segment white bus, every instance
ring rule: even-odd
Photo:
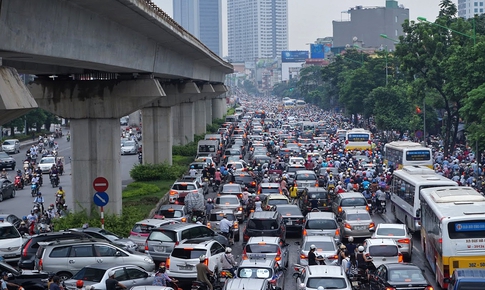
[[[360,128],[355,128],[346,132],[345,143],[345,149],[348,150],[363,150],[372,149],[372,135],[370,131]]]
[[[400,169],[404,166],[411,165],[420,165],[429,167],[433,168],[432,150],[430,148],[422,146],[421,144],[409,141],[396,141],[385,144],[384,149],[384,163],[387,166],[391,166],[395,169]]]
[[[421,243],[425,258],[434,273],[437,283],[445,290],[448,285],[443,280],[450,277],[456,268],[485,268],[485,197],[470,187],[437,187],[437,188],[422,189],[420,198],[421,202],[422,223],[421,232]]]
[[[451,186],[459,186],[456,182],[437,174],[430,168],[422,166],[405,166],[400,170],[394,170],[392,181],[390,188],[391,198],[391,210],[394,214],[397,220],[406,225],[411,232],[419,232],[421,224],[420,215],[420,205],[419,196],[422,189],[434,187]]]

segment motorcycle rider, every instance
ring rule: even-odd
[[[197,171],[194,166],[195,165],[191,165],[189,172],[190,177],[196,177]]]
[[[47,217],[52,220],[53,219],[56,217],[57,217],[57,212],[56,212],[54,204],[50,204],[48,209],[47,212]]]
[[[19,226],[18,230],[21,236],[27,235],[29,232],[29,230],[25,222],[23,221],[22,221]]]
[[[33,171],[37,174],[39,186],[42,186],[43,182],[42,171],[40,167],[38,167]]]
[[[39,191],[37,194],[37,195],[34,199],[33,203],[35,204],[39,204],[41,206],[42,212],[44,212],[44,208],[43,205],[45,201],[43,197],[41,192]]]
[[[312,244],[310,247],[310,250],[308,254],[308,265],[318,265],[320,264],[316,261],[323,261],[324,259],[325,258],[317,257],[315,253],[316,249],[316,246]]]
[[[152,285],[157,286],[169,286],[166,284],[170,283],[174,283],[178,282],[178,281],[169,277],[166,272],[166,267],[164,262],[163,262],[161,263],[160,263],[158,271],[155,274],[154,279]]]
[[[214,209],[214,205],[212,199],[210,198],[208,198],[205,206],[206,214],[207,217],[209,217],[211,210]]]
[[[225,215],[224,213],[223,218],[220,222],[219,227],[220,225],[220,230],[225,237],[229,239],[227,240],[232,240],[231,235],[231,227],[233,226],[233,222],[228,220],[226,213]]]
[[[235,277],[235,268],[237,265],[233,255],[232,254],[232,250],[230,247],[226,247],[225,252],[221,257],[220,260],[221,266],[222,264],[222,269],[225,270],[229,271],[232,275],[232,277]]]
[[[8,175],[5,168],[4,167],[0,173],[0,178],[7,179],[8,179]]]
[[[62,187],[61,185],[56,193],[56,203],[60,204],[64,204],[65,202],[65,192]]]
[[[57,182],[58,184],[60,181],[59,177],[58,170],[55,164],[53,164],[49,172],[49,178],[52,179],[54,174]]]
[[[207,275],[213,275],[213,273],[204,262],[207,259],[205,255],[201,255],[199,258],[200,263],[196,264],[197,280],[199,281],[206,284],[210,290],[213,290],[213,287],[209,280]]]
[[[256,196],[254,204],[255,208],[256,213],[257,212],[260,211],[264,211],[262,209],[262,202],[261,204],[260,197],[258,196]]]
[[[385,208],[386,197],[386,193],[380,188],[376,191],[377,207],[378,208],[382,210],[381,202],[384,202],[384,206]]]

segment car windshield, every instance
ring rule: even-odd
[[[7,153],[3,152],[0,152],[0,158],[6,158],[10,157]]]
[[[277,245],[271,244],[260,243],[256,244],[249,244],[245,246],[246,253],[277,253],[279,247]]]
[[[110,240],[122,239],[123,238],[113,233],[103,229],[102,228],[99,232],[99,234],[100,234],[106,237]]]
[[[406,234],[404,228],[381,228],[379,227],[376,232],[376,235],[381,236],[405,236]]]
[[[389,272],[389,276],[388,281],[393,282],[425,282],[426,284],[426,280],[423,275],[420,269],[391,269]]]
[[[79,280],[93,282],[100,282],[102,279],[104,275],[106,270],[88,267],[84,267],[70,279]]]
[[[277,207],[277,212],[279,212],[283,217],[288,216],[302,216],[302,214],[298,206],[289,206],[283,208]]]
[[[205,249],[182,248],[181,248],[174,248],[172,252],[171,256],[174,257],[182,259],[197,259],[201,256],[206,254],[207,250]]]
[[[172,189],[175,190],[194,190],[196,189],[195,185],[191,184],[187,184],[183,183],[185,184],[173,184]]]
[[[44,164],[55,163],[55,158],[53,157],[49,158],[42,158],[40,162],[40,164]]]
[[[346,220],[351,221],[364,221],[371,220],[370,215],[367,213],[353,213],[351,214],[347,214],[346,216]]]
[[[347,284],[344,278],[324,277],[317,277],[313,278],[309,278],[306,285],[308,288],[312,288],[316,289],[320,286],[323,286],[324,289],[345,289],[347,288]]]
[[[3,145],[14,145],[14,143],[9,141],[5,141],[4,140]]]
[[[0,240],[8,239],[19,238],[20,236],[19,232],[17,231],[15,227],[11,226],[7,226],[3,227],[0,227]]]
[[[335,220],[327,219],[309,219],[306,224],[305,227],[307,229],[317,229],[328,230],[337,229],[337,224]]]
[[[308,192],[307,194],[308,198],[313,199],[327,199],[327,192],[325,191],[321,192]]]
[[[267,193],[265,194],[275,193],[279,193],[280,191],[278,187],[274,187],[270,188],[263,188],[261,189],[261,193]]]
[[[158,231],[153,231],[148,238],[148,240],[151,240],[165,242],[176,242],[177,238],[176,239],[176,234],[174,231],[156,230]]]
[[[240,193],[241,191],[241,186],[239,185],[224,185],[223,188],[222,192],[229,193]]]
[[[245,268],[240,267],[238,270],[237,277],[242,278],[250,278],[265,279],[269,278],[273,276],[271,268],[249,268],[245,267]]]
[[[341,202],[341,206],[366,206],[367,204],[365,199],[363,198],[343,198]]]
[[[182,210],[166,209],[161,209],[158,213],[158,215],[161,215],[165,217],[166,218],[178,218],[183,216],[183,212]]]
[[[377,245],[373,246],[369,246],[369,252],[370,256],[381,257],[393,257],[398,255],[398,247],[394,245]]]
[[[298,181],[305,180],[316,180],[317,178],[315,174],[310,174],[306,173],[304,174],[297,174],[296,176],[296,180],[300,180]]]
[[[279,228],[279,226],[276,220],[268,220],[254,219],[250,219],[248,222],[248,223],[247,227],[251,229],[266,230],[275,230]]]
[[[149,233],[151,229],[155,228],[155,226],[154,225],[140,224],[135,224],[132,229],[131,231],[137,233]]]
[[[136,143],[133,141],[125,141],[121,143],[123,144],[121,145],[129,147],[134,146],[135,146]]]
[[[286,199],[271,199],[269,200],[268,201],[268,205],[274,205],[289,204],[288,200]]]
[[[227,205],[233,205],[238,204],[240,203],[238,198],[235,196],[222,196],[216,199],[216,204]]]
[[[211,214],[209,218],[210,221],[219,221],[223,219],[224,213],[219,213],[217,214]],[[235,221],[236,220],[234,215],[232,214],[227,214],[226,212],[226,216],[227,220],[231,221]]]
[[[327,241],[313,241],[311,242],[306,242],[303,246],[303,250],[305,251],[309,251],[311,245],[315,245],[318,252],[319,251],[334,251],[335,249],[335,245],[333,242]]]

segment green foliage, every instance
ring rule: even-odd
[[[159,187],[153,184],[149,184],[140,182],[132,182],[134,183],[130,183],[122,193],[122,197],[129,197],[142,196],[152,194],[160,191]]]
[[[177,165],[181,166],[186,167],[192,162],[194,161],[194,157],[193,156],[189,156],[173,155],[172,157],[172,161],[173,165]]]
[[[136,181],[144,181],[167,180],[174,180],[181,176],[186,170],[186,168],[182,166],[176,165],[168,165],[166,162],[161,164],[138,164],[133,167],[130,171],[130,177]]]
[[[226,115],[234,115],[235,113],[235,108],[232,107],[228,109]]]

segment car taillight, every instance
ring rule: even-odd
[[[186,219],[185,217],[180,220],[183,222],[187,222],[187,217]]]
[[[344,226],[345,228],[352,229],[351,225],[347,223],[345,223]]]
[[[430,286],[428,286],[423,290],[434,290],[434,287]]]
[[[251,182],[251,186],[254,186],[252,187],[256,186],[256,184],[253,180],[253,182]]]
[[[170,190],[169,194],[172,195],[176,195],[177,193],[178,192],[174,190]]]
[[[170,267],[170,258],[168,257],[165,262],[166,269],[169,269]]]
[[[144,250],[147,251],[149,250],[148,246],[148,242],[146,241],[145,240],[145,245]]]
[[[39,269],[37,270],[42,271],[43,269],[43,260],[41,259],[39,259]]]
[[[233,227],[234,229],[238,229],[239,225],[237,221],[236,220],[233,224]]]
[[[337,255],[332,255],[334,256],[330,256],[326,257],[327,259],[332,260],[338,260],[339,256]]]
[[[30,239],[24,246],[23,250],[22,251],[22,255],[23,257],[27,257],[27,251],[32,241],[32,239]]]
[[[366,211],[369,211],[370,209],[368,205],[366,205]]]
[[[204,263],[207,267],[208,266],[208,262],[209,264],[207,257],[204,261]]]
[[[339,237],[340,235],[340,230],[338,227],[335,232],[335,237]]]
[[[386,287],[385,290],[396,290],[396,288],[392,287]]]
[[[400,239],[396,242],[401,243],[409,244],[410,243],[410,239]]]
[[[303,229],[302,235],[305,236],[307,235],[307,230],[305,229]]]
[[[369,225],[369,229],[374,228],[375,228],[375,223],[370,223]]]
[[[300,254],[300,259],[307,259],[307,256],[303,254]]]
[[[275,258],[276,261],[280,261],[281,259],[281,251],[282,250],[278,249],[277,254]]]
[[[338,209],[338,213],[341,214],[342,212],[343,211],[341,206],[339,206]]]
[[[209,222],[208,221],[206,226],[209,228],[211,228],[211,223]]]
[[[403,261],[403,257],[402,253],[399,253],[398,256],[398,263],[402,263]]]

